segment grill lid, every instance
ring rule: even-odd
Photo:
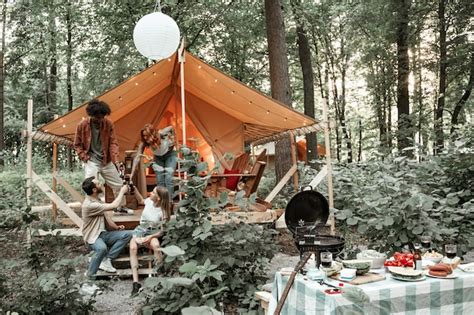
[[[329,205],[327,199],[320,193],[313,190],[311,186],[304,186],[289,202],[285,210],[285,221],[288,228],[295,236],[296,232],[296,228],[302,226],[326,224],[329,216]],[[309,188],[308,191],[304,189]]]

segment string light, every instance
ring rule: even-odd
[[[270,114],[270,110],[267,109],[257,103],[255,103],[252,101],[246,98],[245,96],[238,94],[239,96],[249,102],[247,103],[249,104],[253,104],[262,109],[265,110],[267,115]],[[211,73],[207,70],[208,69],[202,67],[202,65],[198,65],[197,68],[200,69],[204,70],[209,76],[213,77],[215,75]],[[222,83],[222,86],[230,91],[231,94],[236,94],[236,91]],[[273,115],[274,115],[282,117],[285,122],[289,121],[288,117],[284,117],[280,115],[277,113],[273,113]],[[299,123],[301,122],[299,120],[295,120],[292,119],[292,121]],[[217,84],[218,80],[216,77],[214,80],[215,84],[216,82]],[[307,122],[303,121],[304,126],[307,126]]]
[[[167,59],[169,63],[171,60],[171,58],[170,58]]]
[[[119,100],[123,100],[122,96],[119,96]]]
[[[153,72],[153,75],[156,76],[156,72]]]
[[[138,82],[135,82],[135,85],[138,86]]]
[[[63,124],[62,127],[65,128],[66,128],[66,124]]]

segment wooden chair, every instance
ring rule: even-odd
[[[243,173],[247,170],[250,160],[250,156],[249,154],[244,152],[244,153],[241,154],[234,159],[233,164],[231,168],[233,170],[237,170],[240,172],[238,173]]]
[[[245,196],[248,197],[257,190],[260,181],[264,171],[266,163],[261,161],[256,161],[250,172],[246,174],[245,173],[235,174],[215,174],[211,176],[210,183],[211,183],[210,194],[212,197],[216,197],[219,189],[225,189],[225,179],[233,177],[239,177],[244,184],[243,190],[245,191]]]
[[[256,162],[259,161],[263,162],[267,162],[267,154],[266,156],[267,149],[264,149],[264,150],[260,152],[260,153],[256,158]]]

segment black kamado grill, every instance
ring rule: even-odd
[[[326,225],[329,215],[329,206],[328,202],[324,196],[318,192],[314,191],[311,186],[306,186],[289,201],[285,211],[285,221],[288,228],[292,233],[296,246],[300,253],[300,261],[292,272],[274,313],[279,315],[296,276],[314,252],[318,267],[320,263],[320,253],[327,251],[332,253],[334,257],[340,254],[344,247],[344,239],[340,237],[331,235],[324,234],[326,229]]]
[[[311,186],[306,186],[291,199],[287,205],[285,212],[285,221],[288,229],[292,232],[296,247],[298,248],[301,257],[308,252],[314,253],[318,266],[320,263],[320,252],[327,251],[333,253],[333,257],[339,255],[342,251],[344,247],[344,239],[340,237],[324,234],[327,229],[326,225],[329,215],[329,205],[327,199],[320,193],[313,190]]]

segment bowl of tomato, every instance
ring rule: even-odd
[[[395,252],[392,257],[384,262],[384,266],[387,267],[413,267],[413,254],[409,253],[405,253]]]

